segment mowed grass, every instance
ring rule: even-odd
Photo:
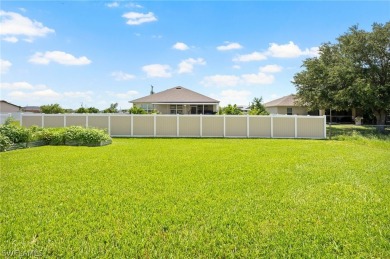
[[[114,139],[112,145],[97,148],[83,147],[49,146],[1,153],[1,193],[0,236],[2,253],[35,251],[44,257],[113,258],[200,257],[204,258],[223,257],[364,257],[390,258],[390,141],[377,142],[310,140],[233,139]]]

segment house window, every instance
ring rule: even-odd
[[[170,105],[170,114],[183,114],[183,105]]]
[[[287,108],[287,115],[292,115],[292,108]]]

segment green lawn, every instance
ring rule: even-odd
[[[276,257],[367,257],[390,258],[390,141],[376,140],[358,141],[243,139],[114,139],[112,145],[95,148],[86,147],[50,146],[0,153],[1,168],[0,247],[4,257],[14,250],[20,253],[34,252],[45,257],[129,258],[182,257]]]

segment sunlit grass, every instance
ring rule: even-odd
[[[390,142],[384,141],[367,145],[359,141],[240,139],[114,139],[112,145],[96,148],[81,147],[49,146],[1,153],[1,204],[0,225],[1,251],[39,251],[43,257],[108,257],[113,258],[136,257],[371,257],[390,258]]]

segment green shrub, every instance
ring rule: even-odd
[[[13,143],[8,137],[2,134],[0,134],[0,151],[2,152],[7,150]]]
[[[26,142],[30,141],[30,140],[32,136],[31,132],[29,129],[14,125],[15,124],[5,124],[0,126],[0,133],[6,136],[14,143],[19,143]]]
[[[72,141],[76,142],[80,145],[91,144],[96,144],[101,142],[102,141],[107,141],[111,139],[105,131],[99,129],[93,128],[88,128],[88,129],[78,126],[72,126],[68,128],[67,127],[64,133],[64,137],[65,141]]]

